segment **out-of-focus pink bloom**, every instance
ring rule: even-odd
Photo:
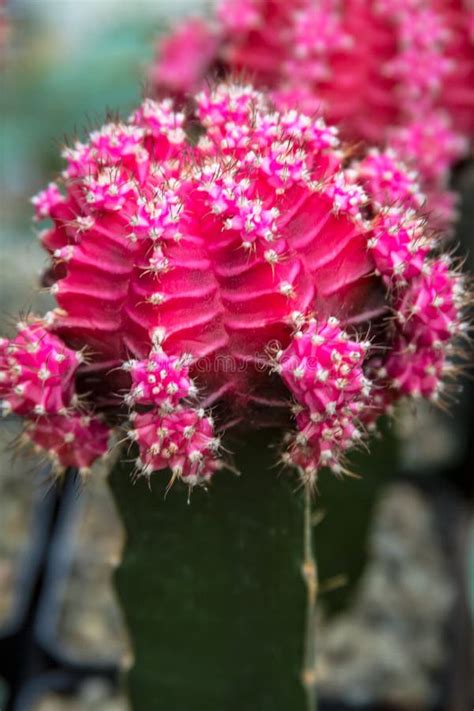
[[[442,228],[454,219],[454,200],[446,189],[452,165],[467,152],[468,140],[474,135],[474,45],[471,31],[473,9],[461,0],[368,0],[295,0],[291,3],[272,0],[221,0],[206,52],[202,52],[201,83],[208,71],[222,70],[247,76],[256,84],[270,91],[280,109],[297,108],[308,113],[319,112],[341,128],[344,137],[396,148],[400,159],[419,171],[423,190],[428,199],[427,207]],[[169,42],[177,42],[183,30],[179,29],[159,47],[154,71],[160,73],[161,64],[168,67],[167,89],[178,93],[195,89],[199,77],[195,74],[186,85],[186,70],[178,83],[180,60],[176,57],[175,70],[170,69],[166,48]],[[430,144],[429,135],[438,137]]]
[[[82,475],[87,474],[93,463],[108,451],[110,429],[101,418],[76,411],[67,416],[57,415],[49,417],[41,417],[34,420],[28,420],[25,434],[39,452],[46,453],[59,472],[68,467],[78,468]]]
[[[166,94],[172,92],[184,94],[198,89],[202,82],[202,79],[215,57],[219,47],[219,37],[217,31],[210,24],[198,18],[191,18],[178,27],[174,33],[163,39],[160,48],[160,62],[153,66],[150,75],[151,82],[159,87],[162,92]]]

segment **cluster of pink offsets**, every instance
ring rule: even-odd
[[[268,425],[284,427],[285,459],[312,479],[323,465],[343,472],[346,451],[364,438],[377,419],[400,395],[437,394],[452,342],[460,331],[461,308],[458,281],[447,260],[432,257],[435,239],[416,209],[420,201],[416,177],[388,152],[354,152],[322,118],[306,116],[293,109],[279,112],[261,93],[246,85],[222,83],[197,95],[192,113],[176,110],[170,100],[147,101],[125,122],[110,123],[64,151],[67,164],[59,180],[34,200],[39,221],[47,217],[53,222],[39,236],[52,261],[45,278],[57,303],[40,328],[32,323],[34,372],[24,370],[22,377],[35,382],[20,411],[10,374],[4,377],[3,396],[27,421],[29,438],[49,452],[59,466],[87,467],[107,449],[108,433],[125,431],[127,440],[138,450],[137,473],[146,476],[163,468],[190,486],[205,484],[224,463],[219,444],[224,432]],[[46,370],[62,378],[51,381],[55,396],[36,382]],[[414,380],[421,367],[432,385],[420,387]],[[15,351],[15,339],[2,345],[2,354]],[[53,369],[47,365],[54,352],[62,355]]]
[[[370,149],[359,165],[359,173],[366,190],[374,201],[375,206],[379,208],[384,205],[403,205],[404,208],[411,207],[415,210],[422,208],[426,200],[418,182],[418,173],[414,170],[409,170],[398,158],[396,152],[392,149],[381,151],[376,148]]]
[[[125,362],[123,367],[131,376],[131,387],[124,400],[131,407],[150,406],[154,409],[139,413],[132,410],[130,417],[131,427],[128,432],[129,439],[137,444],[139,451],[137,466],[138,472],[149,477],[155,470],[170,469],[173,481],[178,478],[191,487],[208,481],[214,472],[223,466],[217,456],[220,444],[219,438],[215,435],[213,418],[203,409],[195,406],[197,390],[188,372],[193,358],[187,354],[180,357],[168,356],[157,342],[145,360],[133,360]],[[154,334],[154,340],[161,340],[164,333]]]
[[[179,478],[190,487],[210,481],[213,474],[224,466],[218,455],[221,440],[215,434],[214,421],[204,410],[184,406],[173,412],[159,416],[154,412],[133,415],[131,419],[131,428],[128,434],[131,440],[137,443],[139,448],[139,458],[137,462],[137,468],[140,473],[148,477],[157,470],[170,469],[172,477],[171,482]]]
[[[295,414],[299,433],[290,440],[290,446],[284,458],[285,463],[302,468],[305,476],[314,479],[321,467],[328,466],[337,473],[341,471],[341,456],[362,438],[362,421],[370,409],[372,384],[364,374],[363,365],[371,345],[368,341],[353,340],[340,326],[338,320],[333,317],[320,323],[312,319],[295,332],[290,345],[276,356],[276,368],[296,400]]]
[[[182,98],[202,86],[205,77],[224,70],[231,75],[246,75],[261,87],[270,90],[272,98],[280,109],[296,108],[309,114],[320,112],[330,121],[341,127],[344,136],[383,148],[390,145],[404,162],[418,171],[428,211],[439,228],[446,229],[457,215],[455,195],[447,188],[451,167],[465,155],[474,132],[474,40],[471,32],[473,12],[470,0],[297,0],[290,2],[274,0],[220,0],[215,17],[211,20],[195,18],[185,21],[158,45],[157,58],[151,70],[151,79],[158,93],[173,93]]]
[[[82,353],[70,349],[56,336],[49,332],[39,319],[30,323],[21,321],[17,326],[17,334],[12,340],[0,339],[0,394],[2,398],[2,407],[5,413],[13,413],[23,416],[31,414],[40,416],[44,415],[65,414],[70,406],[74,404],[74,375],[82,359]]]
[[[373,225],[373,234],[369,240],[368,246],[372,254],[377,272],[382,275],[388,285],[397,284],[406,284],[408,280],[421,273],[425,265],[426,260],[433,246],[433,239],[427,226],[425,220],[421,219],[413,210],[399,207],[382,207],[374,218]]]
[[[388,377],[392,386],[402,394],[417,397],[429,398],[435,401],[439,399],[444,385],[443,378],[455,366],[449,361],[449,357],[454,355],[452,340],[457,336],[462,336],[465,329],[459,315],[466,296],[462,278],[454,272],[449,257],[442,257],[426,263],[420,275],[414,279],[399,293],[395,303],[397,316],[396,333],[393,351],[387,360],[383,375]]]
[[[93,463],[106,455],[109,447],[110,429],[106,423],[99,417],[77,410],[64,415],[39,418],[35,420],[27,419],[26,423],[25,434],[39,452],[46,453],[58,472],[62,472],[66,468],[70,467],[77,468],[82,475],[87,475]]]
[[[84,361],[82,352],[69,349],[62,340],[48,330],[48,324],[36,318],[28,322],[22,322],[17,325],[17,335],[11,339],[0,339],[0,393],[3,415],[13,414],[24,416],[26,423],[25,435],[40,449],[47,451],[59,468],[77,466],[84,474],[96,459],[107,452],[109,429],[101,420],[88,414],[76,392],[75,381],[78,369]]]

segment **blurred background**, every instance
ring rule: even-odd
[[[472,612],[474,608],[474,532],[472,508],[474,396],[471,382],[466,380],[450,417],[427,406],[399,413],[396,425],[369,458],[360,456],[355,465],[363,479],[340,482],[326,476],[321,485],[318,555],[322,582],[319,643],[322,694],[331,708],[463,711],[472,708]],[[15,421],[0,421],[0,708],[41,711],[78,710],[120,711],[128,707],[120,689],[119,670],[129,665],[132,657],[121,615],[113,596],[111,573],[121,551],[124,536],[105,483],[106,472],[98,470],[84,487],[71,480],[55,489],[38,461],[17,457],[11,444],[19,433]],[[0,234],[1,248],[0,298],[2,332],[9,332],[12,314],[48,307],[48,294],[38,294],[36,285],[44,260],[32,227],[30,198],[61,169],[60,149],[65,137],[80,136],[102,122],[108,109],[127,115],[145,92],[146,68],[152,58],[156,40],[179,16],[208,10],[211,3],[192,0],[10,0],[3,6],[0,0],[1,140]],[[457,168],[453,183],[463,196],[457,238],[472,270],[474,171],[467,163]],[[7,707],[7,679],[17,701]]]

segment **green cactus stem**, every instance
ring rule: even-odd
[[[285,472],[278,474],[274,467],[274,455],[260,438],[240,451],[237,462],[242,475],[224,471],[216,477],[208,491],[195,489],[188,504],[186,489],[175,485],[165,497],[167,481],[161,474],[151,478],[151,491],[143,480],[130,484],[130,465],[121,462],[113,471],[110,482],[126,531],[127,540],[122,563],[116,574],[116,584],[134,645],[135,663],[127,679],[133,711],[161,710],[166,711],[240,711],[244,708],[262,711],[302,711],[307,708],[302,680],[306,620],[307,588],[303,577],[305,497],[294,476]]]
[[[115,580],[134,648],[135,663],[128,676],[128,688],[133,711],[243,711],[314,711],[316,707],[315,643],[317,639],[314,611],[318,585],[314,555],[316,532],[322,584],[336,572],[349,572],[353,584],[359,570],[349,568],[348,562],[363,558],[366,525],[376,493],[393,470],[394,453],[391,445],[376,443],[371,456],[361,455],[354,468],[365,473],[361,480],[338,481],[329,475],[322,477],[323,502],[328,511],[325,522],[315,530],[310,520],[313,503],[293,473],[274,468],[275,454],[264,435],[257,433],[236,448],[240,477],[228,470],[217,474],[207,492],[196,486],[188,503],[187,489],[179,482],[167,492],[168,478],[162,474],[152,475],[149,488],[145,479],[130,483],[132,465],[122,461],[113,470],[109,483],[126,530],[126,547]],[[331,518],[340,522],[338,527],[331,524]]]

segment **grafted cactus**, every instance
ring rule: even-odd
[[[123,433],[135,464],[121,464],[111,479],[129,532],[129,552],[124,560],[131,577],[121,577],[122,598],[129,600],[133,584],[134,559],[150,560],[140,544],[155,545],[159,573],[149,587],[169,601],[166,579],[177,583],[172,592],[183,595],[176,610],[165,611],[174,621],[189,624],[188,663],[199,656],[200,635],[219,641],[229,670],[233,644],[223,643],[222,630],[236,610],[197,611],[205,602],[202,590],[191,606],[186,608],[186,579],[200,539],[202,553],[218,570],[222,597],[240,590],[246,606],[263,590],[257,609],[262,616],[275,579],[265,560],[255,554],[245,572],[252,538],[269,553],[273,536],[280,566],[289,574],[274,603],[293,605],[288,684],[277,699],[258,675],[259,708],[301,708],[303,696],[296,669],[301,668],[303,575],[307,588],[309,629],[303,680],[311,704],[315,680],[311,637],[316,581],[311,549],[310,494],[324,466],[339,474],[348,472],[347,451],[368,439],[381,414],[390,413],[400,396],[441,400],[457,342],[464,337],[462,280],[449,257],[440,254],[437,237],[421,211],[424,203],[415,175],[387,153],[356,155],[324,121],[291,110],[278,112],[261,93],[246,85],[223,84],[197,95],[192,115],[175,111],[171,101],[146,101],[126,122],[110,123],[64,151],[67,165],[59,180],[34,199],[38,219],[54,222],[39,235],[52,260],[44,279],[59,305],[45,317],[20,326],[16,338],[1,341],[0,388],[6,410],[26,418],[26,436],[51,456],[57,468],[74,466],[85,472],[106,451],[109,432]],[[188,709],[187,696],[170,670],[152,675],[152,658],[136,638],[137,670],[157,706]],[[156,540],[149,537],[155,517],[148,502],[132,513],[123,480],[129,470],[161,492],[177,483],[169,508],[165,499],[156,515]],[[241,682],[251,686],[247,663],[213,691],[209,683],[196,684],[198,708],[228,708]],[[268,467],[267,454],[231,455],[254,429],[272,428],[273,459],[296,471],[292,478],[260,470]],[[150,619],[150,633],[176,666],[184,640],[173,623],[165,625],[159,598],[155,624]],[[191,512],[181,504],[179,482],[191,489],[212,482],[208,500],[191,498]],[[271,673],[282,675],[281,639],[277,633],[270,645]],[[295,530],[306,531],[304,551],[294,546]],[[242,532],[226,527],[226,515],[235,527],[242,516]],[[240,460],[245,462],[242,480],[234,477]],[[305,507],[299,494],[287,491],[303,484]],[[129,610],[132,630],[140,612]],[[137,708],[145,708],[139,690],[135,693]],[[261,629],[269,630],[270,620],[261,618]],[[262,509],[258,496],[269,498]]]

